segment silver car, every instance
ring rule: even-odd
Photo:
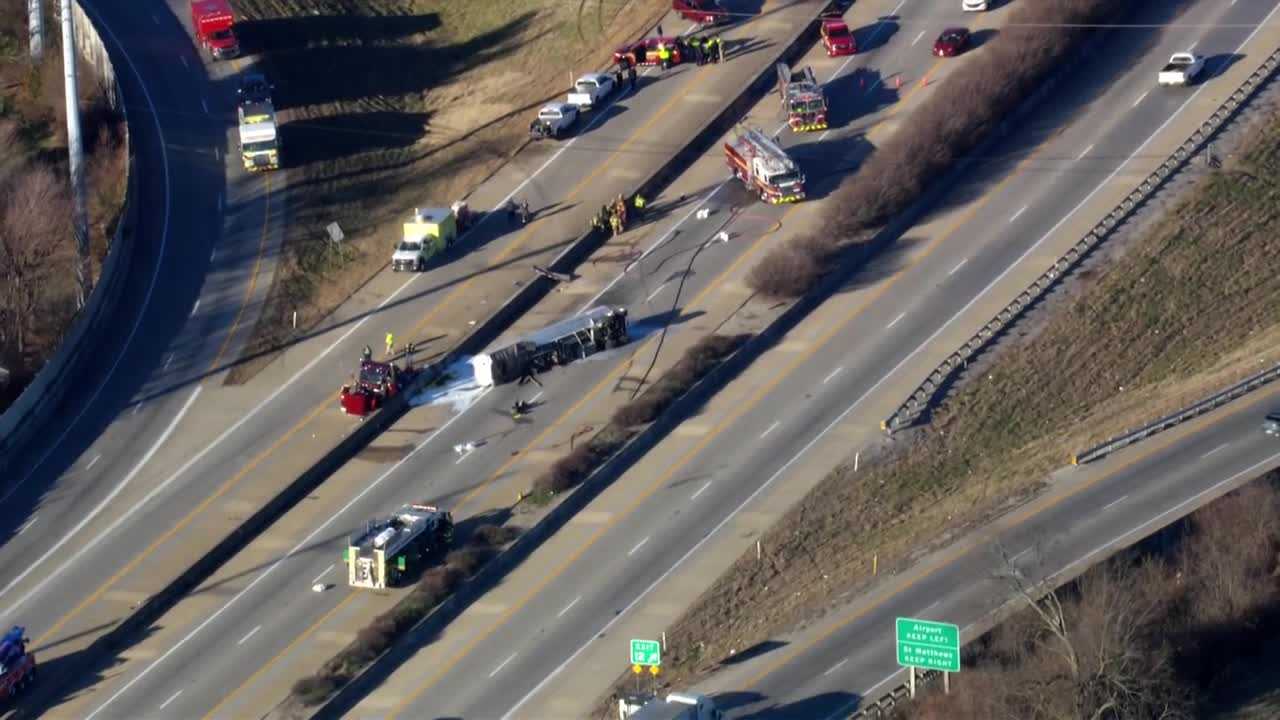
[[[1267,434],[1273,436],[1280,436],[1280,412],[1273,412],[1266,415],[1263,425],[1263,431]]]

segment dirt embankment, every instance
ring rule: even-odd
[[[0,0],[0,146],[5,150],[0,155],[0,367],[10,372],[7,383],[0,371],[0,413],[10,405],[54,353],[76,314],[77,291],[74,271],[77,253],[70,226],[70,201],[62,56],[58,26],[51,14],[45,19],[45,47],[42,61],[34,65],[29,59],[26,0]],[[108,98],[87,62],[78,64],[80,101],[86,155],[90,229],[90,274],[95,283],[123,205],[127,157],[123,118],[111,110]],[[44,11],[52,13],[49,2]]]
[[[525,141],[530,110],[564,90],[569,73],[605,64],[613,47],[656,21],[670,4],[661,0],[605,0],[591,4],[553,0],[330,0],[318,3],[293,0],[235,0],[245,19],[240,32],[246,51],[261,57],[275,85],[289,185],[285,245],[262,315],[228,383],[244,383],[295,338],[303,336],[386,265],[389,249],[405,213],[427,201],[444,206],[462,197],[507,160]],[[337,221],[346,236],[340,256],[325,245],[325,225]],[[297,310],[298,327],[292,330],[291,313]]]
[[[1119,239],[1029,317],[993,353],[973,365],[921,430],[900,436],[898,452],[855,474],[846,466],[828,476],[761,540],[767,562],[757,562],[753,551],[738,560],[668,632],[674,639],[668,683],[681,687],[711,669],[733,649],[748,648],[824,613],[843,595],[867,586],[872,555],[877,554],[881,571],[903,568],[943,538],[983,521],[1038,490],[1047,472],[1066,463],[1071,451],[1164,414],[1280,358],[1280,281],[1273,269],[1280,258],[1280,183],[1280,111],[1258,110],[1254,124],[1232,152],[1229,138],[1217,142],[1219,152],[1231,152],[1222,169],[1207,173],[1165,215]],[[817,560],[836,557],[858,559],[841,565]],[[923,537],[918,528],[947,528]]]

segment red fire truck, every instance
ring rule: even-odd
[[[192,24],[198,43],[209,52],[214,59],[228,59],[239,56],[239,45],[232,28],[234,21],[234,16],[228,0],[191,0]]]
[[[727,163],[731,171],[748,189],[758,193],[763,201],[773,204],[799,201],[805,198],[804,175],[784,150],[757,128],[739,128],[733,138],[724,145]]]
[[[784,63],[778,63],[779,91],[783,106],[788,115],[788,124],[794,132],[803,132],[828,129],[827,104],[823,88],[817,81],[811,67],[806,67],[799,71],[793,71]]]

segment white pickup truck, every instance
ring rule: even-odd
[[[1203,71],[1205,64],[1204,58],[1189,52],[1179,52],[1172,55],[1169,61],[1161,70],[1158,75],[1158,84],[1162,86],[1188,85],[1192,83],[1199,74]]]
[[[531,123],[530,130],[531,136],[536,139],[547,137],[558,138],[570,130],[577,121],[579,115],[577,106],[567,103],[552,103],[542,107],[536,119]]]
[[[581,110],[589,110],[596,106],[603,100],[613,93],[616,85],[612,75],[605,73],[589,73],[582,76],[575,82],[573,90],[568,94],[567,102],[577,107]]]

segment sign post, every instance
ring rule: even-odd
[[[916,668],[944,672],[944,684],[949,685],[948,678],[945,673],[960,672],[960,652],[959,627],[953,624],[899,617],[895,622],[897,660],[899,665],[908,668],[910,675],[910,694],[914,697]]]

